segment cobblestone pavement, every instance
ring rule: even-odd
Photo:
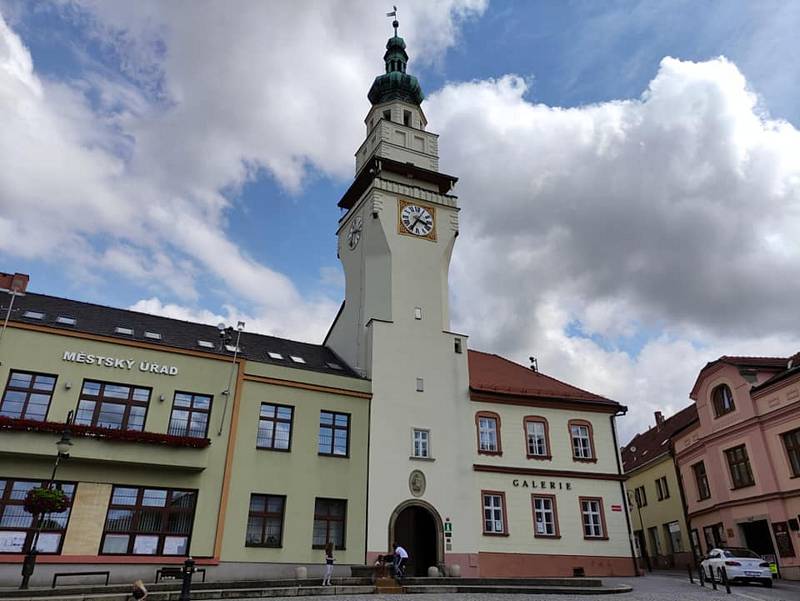
[[[709,586],[702,588],[697,584],[690,584],[687,575],[673,573],[669,574],[648,575],[641,578],[603,579],[605,584],[630,584],[634,591],[625,594],[593,596],[577,595],[534,595],[512,594],[463,594],[441,595],[433,594],[372,596],[374,595],[340,596],[321,596],[312,598],[319,601],[437,601],[441,600],[466,601],[638,601],[726,601],[800,601],[800,583],[777,581],[772,589],[767,589],[757,584],[732,586],[732,593],[728,596],[723,588],[714,592]]]

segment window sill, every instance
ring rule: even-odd
[[[275,548],[279,549],[282,548],[282,544],[264,544],[246,543],[245,546],[249,548]]]
[[[502,456],[502,451],[491,451],[478,449],[478,455],[497,456]]]
[[[291,452],[291,448],[285,448],[287,449],[280,448],[268,447],[260,446],[256,446],[257,451],[258,450],[270,451],[281,452],[287,452],[285,453]]]
[[[573,460],[574,462],[587,463],[597,463],[598,459],[596,458],[581,458],[573,456]]]
[[[598,537],[594,536],[592,537],[584,536],[584,540],[591,541],[593,540],[598,541],[608,541],[610,537],[606,536]]]
[[[435,461],[435,458],[431,457],[421,457],[415,456],[411,455],[413,456],[409,456],[409,459],[414,461],[433,462]]]
[[[534,533],[534,537],[538,539],[562,539],[561,535],[556,535],[538,534]]]
[[[701,498],[696,501],[697,503],[701,503],[707,500],[710,500],[711,498],[710,496],[708,497]]]
[[[323,550],[325,549],[325,545],[312,545],[312,549],[319,550]],[[346,550],[346,547],[342,546],[334,546],[334,550],[337,550],[342,551]]]
[[[495,532],[483,532],[483,536],[500,537],[508,537],[510,533],[506,532],[499,533]]]
[[[345,455],[342,455],[330,453],[318,453],[319,458],[320,457],[327,457],[345,459],[349,459],[349,454]]]
[[[735,486],[730,489],[731,491],[735,491],[755,486],[755,482],[751,483],[750,483],[739,486]]]
[[[532,455],[528,454],[526,458],[530,460],[536,460],[551,461],[553,456],[549,455]]]

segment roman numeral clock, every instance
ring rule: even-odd
[[[398,233],[432,241],[436,241],[436,229],[435,225],[436,217],[435,207],[425,204],[417,202],[412,202],[400,199],[398,202]]]

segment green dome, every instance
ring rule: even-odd
[[[417,78],[406,73],[406,67],[408,60],[408,56],[405,50],[406,45],[402,38],[396,35],[388,40],[384,57],[386,72],[375,79],[368,93],[368,98],[373,105],[379,104],[393,100],[400,100],[419,105],[425,98]]]

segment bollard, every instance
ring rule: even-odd
[[[701,565],[698,570],[698,575],[701,588],[705,586],[705,574],[704,570]]]
[[[711,567],[710,572],[710,577],[712,585],[713,590],[717,590],[717,583],[713,568],[714,567]]]
[[[693,572],[691,564],[687,564],[687,568],[690,582],[692,584],[694,584]]]
[[[187,557],[183,565],[182,578],[182,583],[179,601],[191,601],[191,586],[192,576],[195,570],[194,566],[195,562],[191,557]]]
[[[731,594],[730,584],[728,580],[727,574],[727,570],[724,566],[722,569],[721,567],[722,582],[724,585],[726,589],[727,594]]]

